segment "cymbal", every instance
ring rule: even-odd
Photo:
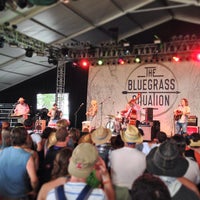
[[[105,117],[111,118],[115,118],[115,116],[113,115],[108,115]]]

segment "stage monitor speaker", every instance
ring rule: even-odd
[[[143,134],[143,140],[146,141],[151,141],[152,139],[152,127],[149,125],[140,125],[139,128],[141,128],[143,131],[144,136]]]

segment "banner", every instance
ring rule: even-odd
[[[166,132],[169,136],[174,134],[174,123],[173,112],[180,102],[181,98],[187,98],[191,109],[191,115],[196,115],[199,119],[199,114],[200,106],[199,102],[200,96],[200,63],[196,62],[165,62],[161,63],[156,63],[132,64],[118,65],[96,66],[90,67],[88,82],[88,95],[87,100],[88,106],[92,99],[97,100],[99,108],[98,109],[98,118],[99,124],[105,126],[108,119],[108,115],[116,116],[120,112],[125,109],[128,101],[134,96],[136,97],[140,92],[141,95],[137,102],[142,108],[141,117],[141,121],[145,121],[146,108],[153,108],[153,120],[157,120],[160,121],[160,129]]]

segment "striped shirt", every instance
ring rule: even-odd
[[[76,200],[80,193],[83,189],[85,187],[86,183],[76,182],[67,182],[66,184],[65,182],[64,189],[65,195],[67,199],[68,200]],[[93,189],[88,199],[89,200],[106,200],[108,199],[106,195],[103,190],[99,188],[94,188],[96,189]],[[56,195],[55,188],[48,192],[46,200],[54,200],[56,199]]]

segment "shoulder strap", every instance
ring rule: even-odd
[[[55,188],[56,194],[56,200],[67,200],[67,199],[64,192],[64,185],[61,185]]]
[[[83,188],[83,189],[79,195],[76,200],[87,200],[90,195],[91,191],[92,193],[93,188],[91,186],[87,185]]]

